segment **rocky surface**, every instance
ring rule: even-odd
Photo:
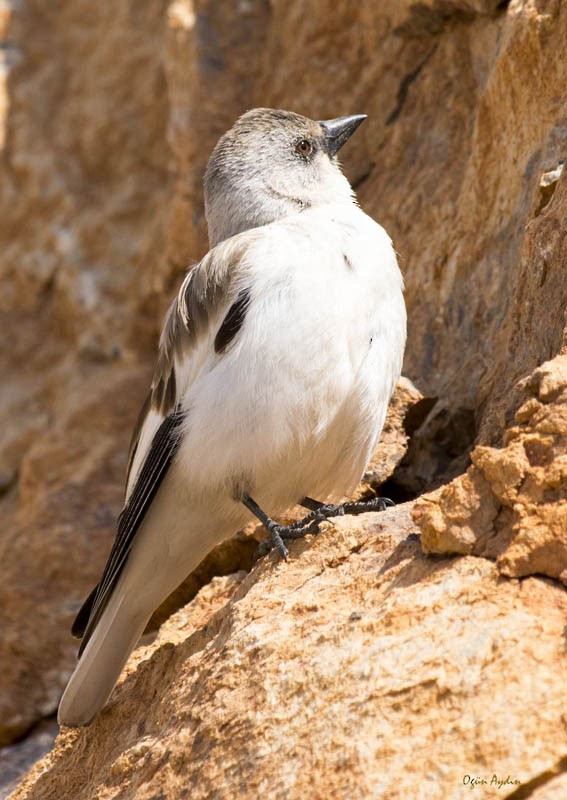
[[[507,429],[502,448],[479,446],[472,452],[472,465],[463,476],[418,500],[413,510],[414,518],[420,527],[422,547],[426,553],[471,553],[495,559],[501,574],[514,577],[541,574],[567,582],[567,355],[562,355],[537,369],[523,384],[526,400],[515,413],[515,425]]]
[[[514,781],[505,792],[487,789],[481,796],[503,796],[554,768],[565,752],[564,676],[558,671],[567,598],[561,587],[539,579],[503,580],[491,561],[472,557],[433,559],[422,555],[406,506],[382,514],[341,520],[307,542],[293,543],[288,564],[269,555],[249,573],[214,579],[193,602],[165,623],[153,645],[137,650],[109,704],[89,729],[63,730],[51,752],[12,796],[12,800],[120,798],[330,798],[462,798],[469,789],[465,775]],[[527,698],[538,698],[526,714]]]
[[[159,790],[136,785],[137,775],[161,774],[176,736],[204,765],[196,797],[217,780],[219,798],[233,780],[276,797],[315,786],[321,797],[333,789],[355,797],[396,796],[464,796],[457,773],[516,777],[523,782],[493,792],[525,791],[542,800],[566,794],[558,731],[559,628],[554,627],[565,565],[565,355],[567,351],[567,178],[563,169],[567,140],[567,5],[559,0],[412,0],[352,3],[346,0],[176,0],[125,2],[6,0],[0,3],[0,278],[1,282],[0,401],[0,743],[8,745],[53,712],[76,655],[68,624],[103,566],[120,506],[128,438],[149,378],[161,315],[185,271],[207,248],[200,187],[203,169],[215,140],[244,109],[256,105],[287,107],[320,119],[364,110],[370,117],[344,151],[344,163],[363,207],[392,234],[404,271],[410,328],[405,370],[424,397],[393,409],[383,442],[359,492],[367,495],[385,477],[383,492],[403,501],[424,493],[409,524],[405,510],[367,523],[340,521],[337,544],[330,533],[270,573],[267,560],[243,579],[216,581],[164,629],[150,651],[138,651],[108,713],[88,731],[66,735],[23,791],[40,798],[42,788],[78,785],[88,797],[81,756],[93,774],[92,797],[159,797]],[[153,621],[154,628],[214,576],[251,568],[254,539],[243,537],[212,557]],[[364,718],[356,692],[366,699],[349,644],[350,636],[364,657],[374,636],[389,672],[368,668],[374,698],[399,697]],[[250,601],[247,620],[294,597],[304,579],[306,611],[250,624],[258,645],[253,658],[232,619]],[[361,635],[359,622],[332,621],[337,600],[357,610],[366,591],[372,631]],[[427,560],[413,541],[402,547],[416,579],[395,584],[399,539],[410,531],[421,531]],[[235,739],[252,730],[246,765],[263,764],[264,776],[232,761],[229,731]],[[172,759],[166,796],[180,797],[192,765]],[[300,659],[276,637],[296,620],[307,640]],[[248,715],[232,684],[223,710],[224,682],[255,689],[256,715]],[[496,667],[486,655],[487,691],[474,651],[496,640]],[[350,675],[344,693],[323,667],[319,652]],[[138,711],[154,693],[160,698],[147,733]],[[169,699],[153,679],[155,663],[175,690]],[[368,532],[379,523],[392,549],[386,554]],[[193,658],[211,682],[192,683]],[[340,550],[356,581],[333,565]],[[434,655],[423,630],[438,647],[439,672],[430,669]],[[318,565],[325,587],[310,579],[313,557]],[[308,635],[311,613],[325,646]],[[298,663],[314,685],[298,687]],[[395,581],[385,597],[370,583]],[[219,653],[237,666],[223,676]],[[270,653],[279,653],[292,677],[287,677]],[[363,543],[359,553],[342,545],[351,539]],[[201,722],[187,708],[196,696]],[[354,744],[340,738],[341,718]],[[114,765],[105,780],[95,765]],[[405,664],[413,679],[399,688]],[[177,683],[168,659],[186,676]],[[163,741],[157,728],[171,714]],[[461,672],[476,690],[460,687]],[[332,581],[346,580],[340,597]]]

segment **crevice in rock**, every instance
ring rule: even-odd
[[[394,29],[394,34],[403,38],[412,39],[421,39],[438,36],[447,29],[460,25],[471,25],[478,17],[491,17],[500,15],[507,10],[510,0],[506,0],[489,4],[485,10],[465,7],[463,3],[453,0],[437,0],[437,2],[429,3],[420,2],[414,3],[410,6],[408,17]]]
[[[394,29],[394,34],[404,38],[425,38],[439,35],[448,24],[470,24],[478,14],[471,9],[466,9],[449,0],[439,0],[439,2],[429,5],[422,3],[411,4],[408,18]]]
[[[417,78],[422,70],[433,55],[437,48],[437,44],[435,44],[413,70],[406,75],[402,80],[398,89],[396,105],[386,120],[386,125],[390,126],[397,120],[407,100],[409,89],[412,84]]]
[[[567,756],[564,756],[549,769],[541,773],[516,789],[506,796],[504,800],[524,800],[532,796],[537,789],[549,782],[562,773],[567,772]]]
[[[408,449],[406,454],[391,476],[381,487],[381,493],[397,503],[409,501],[450,481],[466,470],[470,464],[470,455],[477,435],[475,410],[468,408],[449,409],[435,397],[425,398],[410,409],[404,421],[404,427],[410,439]]]

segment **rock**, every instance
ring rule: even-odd
[[[20,780],[30,767],[48,752],[52,747],[59,729],[54,718],[41,721],[28,736],[22,741],[0,750],[0,800],[5,800],[16,788]]]
[[[501,573],[515,578],[539,573],[567,582],[567,357],[563,354],[544,364],[523,382],[524,402],[516,412],[515,425],[506,432],[503,449],[479,445],[472,453],[473,464],[465,474],[434,492],[420,498],[414,509],[414,518],[421,528],[421,541],[425,553],[470,553],[495,559]]]
[[[115,519],[122,502],[122,478],[125,469],[129,432],[134,420],[132,409],[141,389],[138,370],[132,371],[123,364],[115,365],[114,373],[104,370],[104,394],[98,384],[98,376],[81,376],[84,382],[70,380],[67,413],[61,408],[58,420],[50,430],[32,444],[22,461],[18,486],[20,507],[15,509],[6,503],[14,497],[6,496],[0,509],[3,535],[0,539],[0,561],[2,568],[0,587],[0,616],[2,668],[0,675],[0,743],[4,744],[21,737],[37,720],[54,714],[64,685],[76,658],[77,643],[69,634],[71,623],[83,599],[99,578],[114,531]]]
[[[375,515],[340,519],[317,537],[293,544],[287,564],[269,555],[249,573],[214,579],[193,601],[163,625],[155,643],[136,651],[108,706],[88,729],[63,729],[52,752],[33,769],[11,800],[50,800],[63,797],[85,800],[96,796],[150,798],[300,798],[357,797],[460,798],[466,790],[466,776],[511,782],[510,790],[558,777],[554,769],[564,754],[564,677],[561,671],[567,593],[543,578],[503,581],[491,561],[472,557],[431,559],[422,556],[406,506]]]

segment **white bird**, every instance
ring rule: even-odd
[[[72,629],[82,640],[78,661],[59,705],[60,724],[87,725],[105,702],[153,612],[214,547],[257,516],[267,525],[273,542],[285,558],[284,539],[299,535],[332,511],[326,507],[306,518],[312,525],[281,527],[272,519],[298,504],[318,509],[323,501],[336,501],[354,490],[377,444],[391,395],[401,370],[406,331],[403,283],[391,241],[385,231],[360,209],[335,155],[365,117],[359,114],[320,123],[287,111],[256,109],[245,113],[218,142],[205,174],[205,205],[211,249],[188,273],[165,319],[152,387],[133,435],[125,501],[112,550],[100,581],[83,606]]]

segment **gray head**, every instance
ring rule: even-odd
[[[210,158],[204,180],[205,208],[211,246],[239,232],[265,224],[305,209],[331,202],[352,202],[353,193],[337,162],[336,153],[365,118],[363,114],[319,122],[288,111],[259,108],[249,111],[240,117],[229,131],[221,137]]]

